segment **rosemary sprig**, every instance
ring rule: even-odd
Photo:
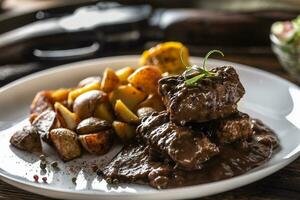
[[[207,77],[212,77],[216,74],[206,69],[206,62],[211,54],[215,53],[219,53],[220,55],[224,56],[223,52],[219,50],[210,50],[206,55],[203,61],[203,62],[202,66],[192,65],[194,66],[189,66],[184,63],[182,58],[182,54],[181,52],[180,58],[182,62],[186,67],[186,69],[183,73],[183,78],[184,76],[185,82],[184,83],[188,86],[192,86],[194,85],[200,80]],[[197,75],[191,78],[187,77],[193,72],[197,72]]]

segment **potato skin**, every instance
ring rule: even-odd
[[[99,82],[94,82],[87,84],[80,88],[75,89],[69,92],[68,96],[68,100],[67,101],[69,107],[72,107],[73,103],[76,98],[82,94],[92,90],[100,90],[100,88],[101,86]]]
[[[81,144],[85,150],[92,154],[102,155],[108,152],[110,149],[112,145],[113,139],[113,134],[112,129],[108,130],[95,133],[85,135],[81,135],[79,136],[79,140]]]
[[[51,96],[51,92],[49,91],[44,90],[37,93],[32,102],[30,106],[30,114],[33,114],[38,115],[47,110],[53,110],[53,108]]]
[[[73,111],[77,114],[80,119],[85,119],[89,117],[93,116],[93,115],[98,104],[102,102],[107,101],[107,97],[106,93],[103,92],[98,90],[92,90],[82,94],[75,99],[73,106]]]
[[[82,80],[78,83],[78,87],[83,87],[90,84],[97,83],[101,84],[101,80],[102,80],[100,76],[92,76],[88,77]]]
[[[47,142],[48,144],[52,144],[52,143],[49,137],[49,134],[52,129],[59,128],[61,125],[60,120],[59,122],[58,116],[54,111],[50,110],[46,110],[35,118],[32,123],[32,124],[37,130],[39,134],[43,141]]]
[[[158,82],[161,77],[162,72],[161,71],[159,68],[153,65],[147,65],[137,69],[135,72],[128,77],[128,81],[131,85],[140,90],[148,94],[154,93],[154,94],[158,93]]]
[[[120,81],[119,80],[118,76],[116,75],[115,71],[110,68],[106,68],[103,74],[103,75],[101,83],[101,90],[107,93],[111,92],[114,89],[118,86]]]
[[[31,126],[25,126],[21,128],[23,129],[18,130],[14,133],[10,139],[10,142],[11,144],[19,149],[30,152],[41,152],[42,150],[42,148],[40,138],[38,132],[36,128],[30,125]]]
[[[80,135],[93,133],[101,131],[104,131],[112,128],[111,123],[107,122],[109,121],[99,119],[94,117],[91,117],[84,120],[79,123],[76,129],[77,134],[81,134]]]
[[[55,129],[51,130],[50,134],[50,138],[56,148],[57,151],[61,157],[63,161],[68,161],[78,157],[81,155],[81,148],[78,141],[76,133],[68,129],[62,128],[57,128],[59,129]]]

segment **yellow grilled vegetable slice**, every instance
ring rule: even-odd
[[[186,66],[184,65],[189,65],[189,54],[188,50],[182,43],[176,42],[166,42],[164,43],[158,44],[158,45],[146,51],[144,51],[140,59],[140,64],[141,66],[146,65],[156,65],[164,72],[168,72],[172,74],[177,74],[181,73],[185,70]]]

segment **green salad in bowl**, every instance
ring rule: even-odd
[[[291,21],[276,22],[272,25],[271,30],[270,38],[272,43],[272,49],[278,58],[283,67],[294,77],[298,80],[300,80],[300,15],[297,18]]]

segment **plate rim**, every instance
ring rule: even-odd
[[[280,162],[262,169],[227,179],[209,183],[163,190],[151,190],[134,193],[124,192],[119,193],[115,192],[108,192],[96,190],[76,190],[72,189],[50,188],[45,185],[15,178],[0,168],[0,178],[7,183],[28,191],[36,193],[33,189],[40,189],[38,191],[43,191],[52,193],[55,192],[66,197],[65,195],[79,195],[79,197],[85,196],[94,197],[92,196],[115,198],[136,198],[145,195],[151,195],[152,197],[163,196],[167,197],[172,192],[184,194],[184,198],[200,197],[218,193],[226,191],[246,185],[259,180],[281,169],[292,162],[300,155],[300,150],[290,157]],[[10,83],[0,88],[0,97],[7,90],[25,82],[40,78],[44,76],[48,76],[52,74],[79,68],[79,69],[86,65],[93,65],[101,62],[102,64],[115,62],[119,63],[123,61],[128,62],[133,60],[138,61],[139,55],[124,55],[122,56],[116,56],[99,58],[66,64],[47,69],[25,76]],[[239,69],[245,70],[252,73],[258,73],[276,80],[293,87],[299,90],[299,87],[293,83],[269,72],[246,65],[238,63],[215,59],[210,59],[207,63],[221,63],[225,65],[230,65]],[[247,178],[252,180],[250,181],[245,181],[238,186],[232,184],[226,187],[220,187],[215,191],[208,192],[204,195],[196,195],[195,190],[212,185],[218,186],[233,182],[238,183]],[[202,62],[203,58],[199,57],[191,57],[192,61]],[[262,175],[257,178],[255,178],[258,174]],[[179,194],[177,198],[182,198]],[[173,199],[175,197],[170,195]]]

